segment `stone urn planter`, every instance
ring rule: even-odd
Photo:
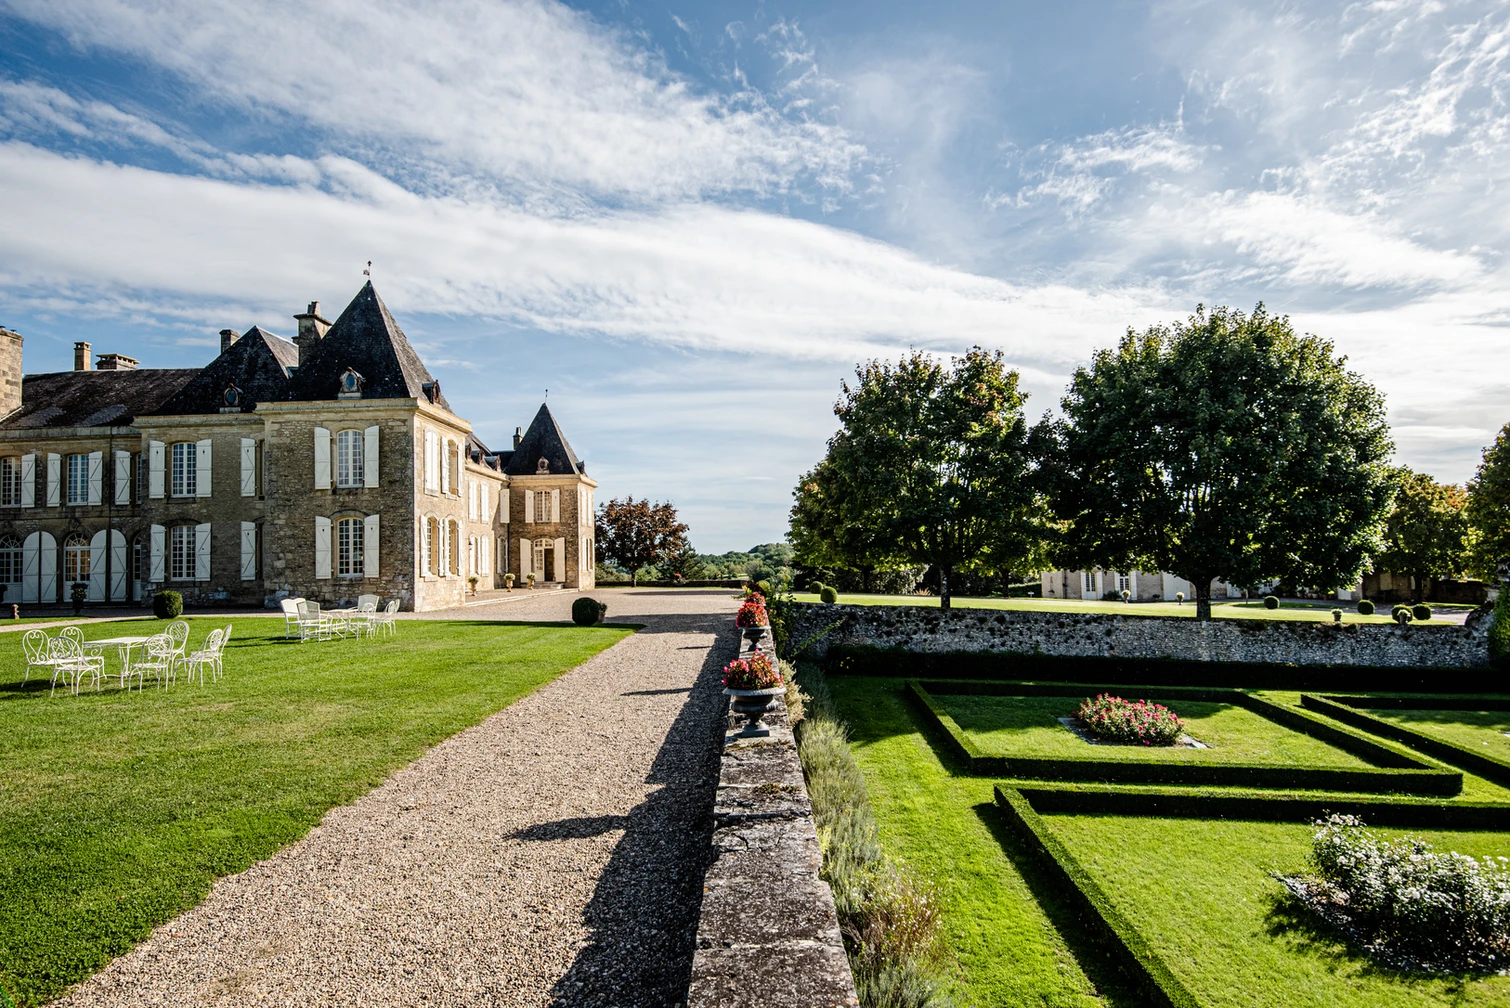
[[[760,626],[753,626],[739,627],[740,632],[744,639],[750,642],[752,648],[758,646],[758,643],[770,636],[770,629],[769,625],[762,625]]]
[[[735,737],[744,738],[766,737],[770,735],[770,729],[762,724],[763,717],[774,707],[775,697],[784,693],[784,686],[750,690],[726,688],[722,692],[731,698],[731,709],[734,713],[744,715],[747,720],[743,730],[737,733]]]

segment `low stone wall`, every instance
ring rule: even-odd
[[[726,738],[715,807],[714,860],[706,873],[687,1008],[852,1008],[858,1004],[830,889],[819,877],[821,857],[809,799],[784,705],[778,701],[777,711],[766,719],[772,735],[762,739]]]
[[[1487,606],[1471,613],[1466,625],[1330,623],[1252,619],[1218,619],[1202,622],[1193,618],[969,609],[944,610],[914,606],[875,606],[800,603],[788,639],[801,644],[842,619],[842,624],[810,645],[803,656],[821,658],[835,645],[872,645],[925,653],[960,651],[1081,657],[1105,657],[1302,665],[1476,667],[1489,663],[1487,636],[1491,615]]]

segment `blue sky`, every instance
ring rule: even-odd
[[[1184,316],[1197,304],[1270,305],[1335,345],[1387,395],[1401,461],[1448,480],[1464,480],[1510,410],[1510,286],[1504,256],[1510,224],[1510,9],[1491,2],[1211,3],[503,3],[0,0],[0,322],[24,333],[28,371],[68,368],[75,339],[161,367],[208,361],[223,327],[293,333],[292,315],[313,299],[335,312],[360,288],[364,264],[455,405],[485,440],[502,445],[545,396],[608,497],[629,494],[676,501],[700,550],[717,552],[781,538],[795,478],[821,456],[839,384],[864,357],[999,346],[1022,372],[1031,414],[1054,408],[1069,372],[1128,328]]]

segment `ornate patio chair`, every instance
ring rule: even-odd
[[[173,642],[175,655],[180,660],[185,659],[187,652],[187,639],[189,635],[189,624],[182,620],[175,620],[168,625],[164,632]]]
[[[376,596],[363,595],[360,599],[357,612],[351,615],[348,622],[353,629],[368,637],[373,636],[376,632],[376,625],[378,617],[377,608],[378,600]]]
[[[396,635],[396,616],[399,605],[398,600],[394,599],[389,601],[381,612],[373,615],[374,634],[380,631],[388,635]]]
[[[26,658],[26,668],[23,680],[23,686],[29,679],[29,674],[34,668],[44,672],[53,668],[54,660],[49,653],[49,639],[47,634],[39,629],[25,631],[22,640],[23,651]]]
[[[165,686],[176,680],[176,671],[180,660],[172,639],[166,632],[151,636],[141,647],[142,657],[132,662],[127,675],[136,675],[143,686],[145,674],[153,674],[159,686]]]
[[[209,668],[218,681],[215,671],[223,638],[224,630],[214,629],[209,632],[202,647],[182,659],[180,663],[187,671],[187,679],[192,684],[197,669],[201,687],[205,684],[204,675],[205,669]]]
[[[300,600],[298,606],[298,623],[300,634],[300,641],[315,640],[330,640],[334,632],[334,625],[330,618],[322,614],[319,604],[308,600]]]
[[[381,603],[380,595],[372,594],[363,594],[358,596],[358,609],[365,611],[375,611]]]
[[[82,630],[77,626],[66,626],[59,630],[57,636],[73,640],[82,648],[84,644]]]
[[[299,604],[306,600],[302,598],[286,598],[279,601],[285,620],[285,640],[299,630]]]
[[[216,654],[214,674],[216,682],[224,675],[223,659],[224,652],[229,643],[232,633],[232,624],[227,624],[224,628],[219,648]]]
[[[66,687],[71,685],[74,695],[78,695],[83,675],[90,674],[94,686],[98,690],[104,663],[103,656],[86,655],[75,639],[60,635],[50,641],[48,647],[54,670],[51,685],[50,695],[54,694],[58,678],[62,678]]]

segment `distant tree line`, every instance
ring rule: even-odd
[[[1001,586],[1046,567],[1165,570],[1192,583],[1199,617],[1209,618],[1212,580],[1247,586],[1270,582],[1327,589],[1353,585],[1367,569],[1391,570],[1425,578],[1468,571],[1488,575],[1510,552],[1510,423],[1486,453],[1478,474],[1466,488],[1440,485],[1428,476],[1389,464],[1394,449],[1380,392],[1346,365],[1328,340],[1295,333],[1287,317],[1271,315],[1261,303],[1251,312],[1200,307],[1184,321],[1132,331],[1075,372],[1061,402],[1062,414],[1028,424],[1018,374],[1006,367],[1001,354],[976,348],[946,363],[916,351],[896,363],[875,361],[859,366],[834,407],[841,424],[821,461],[798,481],[789,534],[799,569],[843,570],[862,586],[926,571],[945,609],[963,581]]]

